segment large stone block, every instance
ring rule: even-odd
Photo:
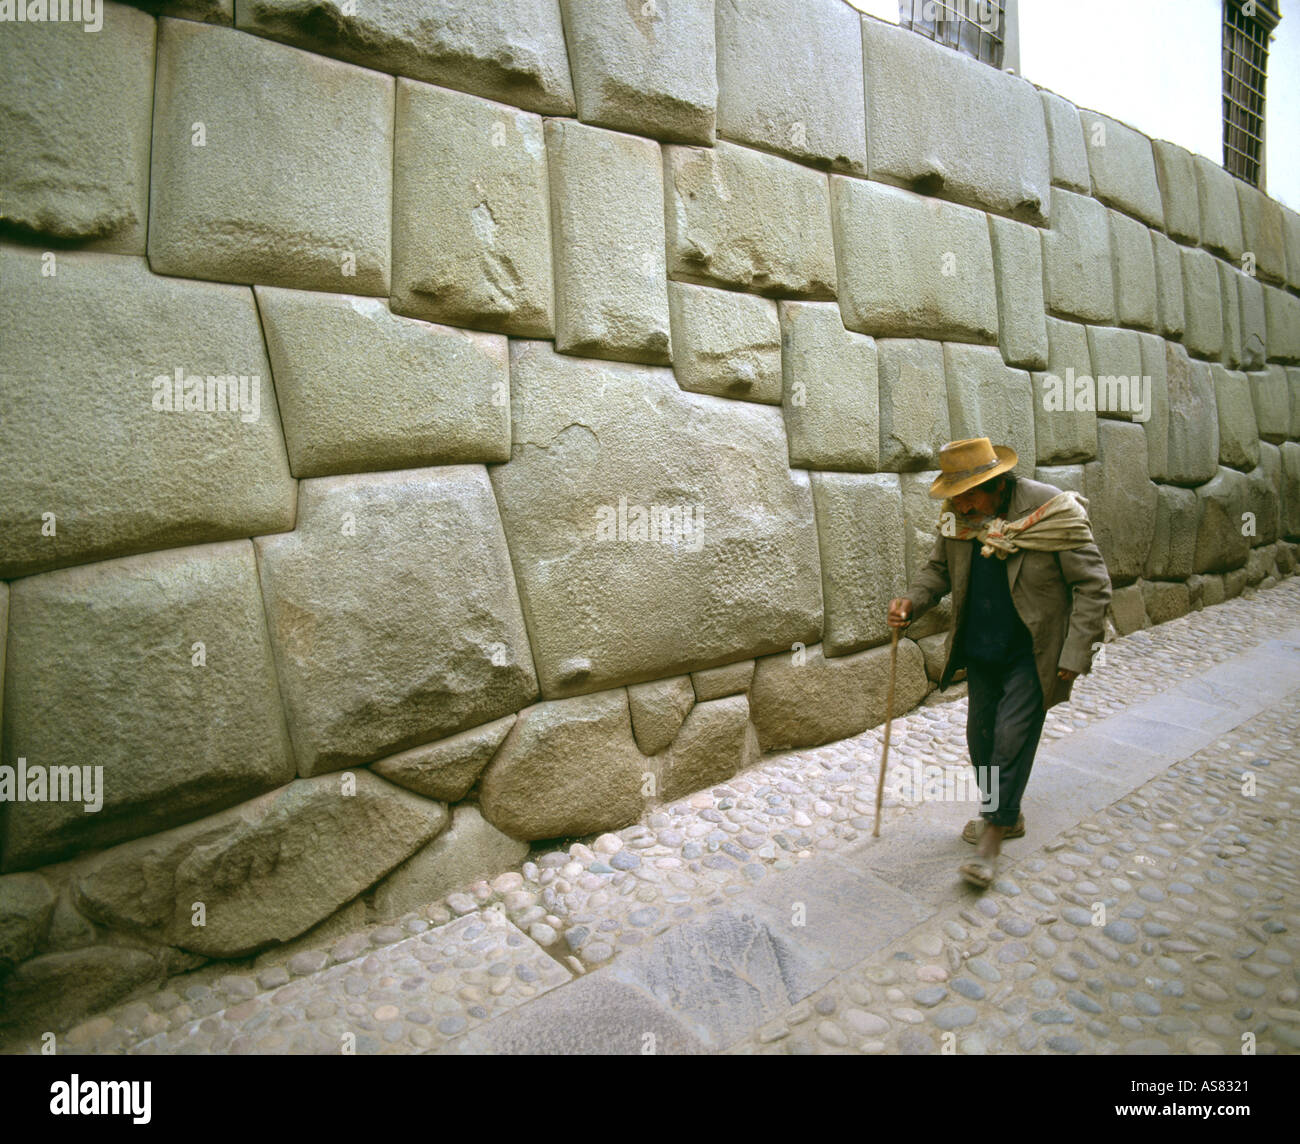
[[[720,285],[759,294],[812,299],[834,299],[836,292],[836,259],[827,176],[773,156],[722,141],[707,149],[667,146],[664,173],[669,272],[674,279],[709,285]]]
[[[839,308],[833,303],[782,302],[780,306],[784,417],[789,446],[789,462],[792,467],[873,472],[880,464],[878,349],[873,338],[843,329]]]
[[[1288,285],[1293,290],[1300,290],[1300,213],[1282,206],[1283,225],[1285,241],[1287,278]]]
[[[1119,209],[1152,227],[1164,228],[1163,205],[1150,138],[1116,120],[1089,110],[1080,109],[1080,118],[1087,146],[1093,193],[1102,202]]]
[[[1170,404],[1167,343],[1157,335],[1139,332],[1141,367],[1145,385],[1145,378],[1150,377],[1150,399],[1146,419],[1142,422],[1147,438],[1149,475],[1153,481],[1163,482],[1169,480],[1169,428]]]
[[[1208,364],[1190,359],[1182,346],[1172,342],[1165,342],[1168,403],[1168,418],[1164,478],[1170,483],[1192,487],[1210,480],[1216,472],[1219,453],[1217,405],[1213,377]]]
[[[1113,591],[1109,607],[1110,616],[1118,634],[1124,636],[1151,626],[1145,610],[1145,603],[1140,582],[1118,588]]]
[[[989,223],[997,287],[999,344],[1003,357],[1009,364],[1031,369],[1041,369],[1047,364],[1048,342],[1044,310],[1041,238],[1031,226],[990,214]]]
[[[1266,282],[1284,284],[1286,276],[1286,244],[1285,225],[1281,205],[1243,180],[1234,179],[1242,216],[1243,257],[1249,257],[1258,276]]]
[[[490,3],[467,3],[462,0],[370,0],[345,6],[342,0],[239,0],[237,26],[253,32],[380,70],[499,100],[547,115],[573,115],[575,106],[558,0],[494,0]]]
[[[1194,562],[1194,572],[1225,572],[1243,566],[1249,554],[1252,539],[1243,533],[1244,514],[1249,511],[1249,481],[1244,473],[1220,467],[1213,479],[1197,488],[1199,522]]]
[[[272,367],[291,468],[296,477],[315,477],[372,470],[508,460],[510,451],[508,354],[505,337],[450,328],[394,316],[382,300],[257,286],[256,293]]]
[[[32,955],[44,937],[55,907],[55,894],[44,877],[34,873],[20,873],[0,876],[0,977],[7,974],[16,965]]]
[[[117,945],[102,945],[41,955],[24,962],[0,984],[0,1026],[39,1022],[40,1027],[62,1029],[93,1012],[99,1012],[145,983],[165,975],[168,968],[156,951]]]
[[[371,765],[371,771],[385,779],[425,797],[451,803],[464,799],[503,741],[516,720],[514,714],[378,761]]]
[[[998,341],[998,307],[989,228],[984,215],[972,209],[882,184],[832,175],[831,197],[837,242],[841,308],[845,327],[880,336],[913,336],[986,343]]]
[[[929,497],[929,489],[939,474],[938,470],[900,473],[901,496],[902,500],[905,569],[908,583],[914,582],[920,570],[930,558],[937,535],[936,528],[939,520],[940,500]],[[910,627],[907,632],[911,638],[917,638]]]
[[[1084,465],[1084,483],[1094,535],[1112,580],[1121,586],[1141,576],[1146,566],[1156,520],[1158,496],[1155,485],[1149,480],[1145,435],[1141,426],[1108,420],[1098,420],[1098,459]]]
[[[570,695],[710,667],[817,637],[823,616],[811,494],[806,473],[790,470],[780,410],[681,391],[668,370],[583,361],[556,355],[546,343],[512,343],[513,460],[490,470],[519,582],[544,696]]]
[[[751,659],[720,667],[692,673],[691,679],[697,701],[702,702],[735,694],[747,693],[751,685],[755,668],[755,661]]]
[[[1201,233],[1199,193],[1193,153],[1166,140],[1153,140],[1151,144],[1163,202],[1164,230],[1171,239],[1194,246],[1199,244]]]
[[[1091,194],[1091,178],[1086,147],[1077,107],[1070,101],[1050,91],[1040,90],[1049,142],[1049,151],[1052,183],[1086,195]]]
[[[314,479],[303,484],[298,525],[293,533],[257,538],[264,597],[300,775],[307,776],[362,764],[503,716],[531,701],[538,691],[508,552],[489,481],[481,465]]]
[[[1225,369],[1217,363],[1210,366],[1214,383],[1219,432],[1219,464],[1244,471],[1254,469],[1259,464],[1259,439],[1249,380],[1244,373]]]
[[[663,801],[671,801],[728,779],[751,763],[759,753],[757,739],[749,719],[749,700],[744,694],[696,703],[687,717],[678,736],[662,760],[659,792]]]
[[[1153,248],[1156,283],[1158,318],[1158,330],[1166,337],[1181,339],[1185,326],[1182,260],[1179,246],[1166,236],[1156,231],[1150,231]]]
[[[432,321],[523,336],[550,337],[554,332],[554,318],[548,178],[542,119],[506,105],[400,78],[396,86],[395,149],[393,167],[392,246],[392,305],[395,312]]]
[[[162,15],[195,20],[203,22],[231,26],[235,23],[234,8],[234,0],[128,0],[133,6],[153,15]]]
[[[1052,191],[1052,228],[1042,233],[1045,298],[1049,314],[1087,322],[1110,323],[1115,322],[1115,304],[1109,233],[1109,218],[1106,208],[1093,199],[1057,188]]]
[[[524,709],[513,729],[480,781],[480,805],[484,818],[499,830],[520,840],[583,836],[620,828],[636,821],[643,807],[642,789],[647,762],[634,741],[625,689],[619,689],[538,704]]]
[[[8,639],[3,762],[16,768],[19,758],[48,778],[47,800],[9,804],[4,853],[5,870],[29,867],[93,846],[109,845],[197,818],[291,780],[294,765],[279,698],[251,543],[246,540],[127,558],[25,578],[13,583]],[[53,801],[56,768],[72,768],[81,799]]]
[[[1243,240],[1240,205],[1235,185],[1236,180],[1219,164],[1201,155],[1194,155],[1201,223],[1201,245],[1211,252],[1238,263],[1243,252]]]
[[[683,390],[775,404],[782,401],[782,368],[780,333],[776,302],[746,294],[670,281],[668,291],[672,330],[672,357],[675,375]]]
[[[1093,374],[1086,326],[1049,317],[1046,321],[1049,344],[1048,370],[1032,374],[1032,397],[1034,424],[1035,457],[1038,464],[1055,465],[1089,460],[1097,455],[1095,400],[1086,401]]]
[[[1084,494],[1084,471],[1082,465],[1063,465],[1059,466],[1038,466],[1035,471],[1035,479],[1054,486],[1062,490],[1069,490]]]
[[[1184,580],[1192,575],[1198,530],[1199,501],[1194,490],[1166,485],[1157,485],[1158,498],[1154,529],[1144,575],[1151,580]]]
[[[1241,368],[1249,370],[1263,369],[1266,359],[1266,306],[1264,296],[1264,287],[1258,279],[1221,264],[1221,277],[1229,276],[1236,282],[1239,305],[1238,327],[1240,342],[1240,352],[1238,358]]]
[[[893,473],[863,474],[813,472],[812,488],[817,520],[825,614],[823,653],[829,657],[840,656],[888,641],[891,632],[886,622],[889,601],[905,590],[904,523],[899,477]]]
[[[715,68],[715,24],[713,0],[673,0],[669,3],[629,4],[619,0],[560,0],[580,120],[595,125],[674,142],[712,144],[719,85]]]
[[[1250,537],[1252,546],[1270,545],[1279,539],[1281,528],[1282,461],[1279,447],[1261,441],[1260,448],[1260,465],[1247,474],[1247,491],[1248,511],[1254,514],[1254,535]]]
[[[4,330],[5,377],[0,382],[0,577],[11,578],[57,567],[146,551],[286,529],[293,525],[296,487],[291,479],[253,295],[247,288],[167,279],[151,275],[142,258],[74,253],[57,255],[57,277],[43,278],[41,251],[1,248],[0,328]],[[226,396],[245,399],[243,409],[227,407]],[[182,393],[174,381],[179,374],[187,379]]]
[[[813,746],[853,736],[884,721],[889,673],[890,648],[880,647],[837,658],[825,658],[819,644],[804,649],[759,658],[750,697],[751,715],[764,751]],[[894,715],[902,714],[920,702],[929,691],[922,652],[911,639],[900,638],[897,651],[897,670]]]
[[[1097,417],[1129,421],[1146,421],[1150,411],[1149,384],[1144,381],[1141,352],[1141,337],[1136,331],[1104,326],[1089,326],[1087,334],[1095,384],[1095,404]],[[1135,387],[1134,379],[1142,384]]]
[[[148,252],[151,265],[158,273],[360,294],[388,294],[391,226],[393,78],[307,53],[232,29],[166,18],[159,24],[157,78],[154,110]]]
[[[1263,371],[1250,374],[1248,378],[1259,435],[1263,440],[1279,445],[1290,433],[1292,396],[1286,368],[1277,364],[1271,364]]]
[[[1300,362],[1300,297],[1272,286],[1263,286],[1266,314],[1267,336],[1267,358],[1271,361],[1280,361],[1289,363]]]
[[[1186,615],[1191,609],[1189,588],[1185,583],[1153,582],[1144,581],[1141,586],[1146,614],[1153,625],[1167,622]]]
[[[1300,539],[1300,444],[1293,441],[1288,441],[1279,447],[1281,465],[1280,496],[1280,507],[1281,515],[1280,532],[1282,536],[1292,540]]]
[[[884,339],[877,342],[879,373],[880,424],[880,467],[885,470],[900,471],[935,468],[942,445],[951,439],[943,345],[933,341],[909,339]]]
[[[555,275],[556,348],[562,352],[610,359],[666,363],[670,360],[670,327],[664,256],[664,203],[658,143],[563,120],[548,120],[545,132],[548,159]]]
[[[193,952],[214,957],[236,957],[297,936],[382,877],[446,827],[447,810],[362,771],[352,776],[352,793],[343,791],[345,776],[323,776],[297,781],[210,818],[110,849],[78,867],[75,884],[78,906],[92,918]],[[204,925],[192,924],[195,902],[204,905]]]
[[[716,4],[718,100],[718,132],[730,139],[804,162],[857,174],[866,175],[867,147],[863,95],[863,58],[859,13],[837,0],[749,0],[741,5],[727,2]],[[689,61],[697,69],[708,64],[705,60]],[[705,2],[698,6],[711,10],[715,5]],[[674,31],[673,43],[681,43]]]
[[[995,348],[948,343],[944,345],[945,368],[947,377],[950,429],[953,439],[987,437],[995,443],[1011,446],[1019,456],[1012,472],[1031,478],[1036,458],[1035,431],[1035,395],[1028,372],[1007,367]]]
[[[1157,327],[1157,283],[1153,249],[1150,237],[1153,232],[1140,222],[1115,210],[1108,210],[1109,217],[1117,317],[1120,324],[1150,330]]]
[[[1216,259],[1204,250],[1186,248],[1181,250],[1185,312],[1185,330],[1184,343],[1189,353],[1197,357],[1217,360],[1222,352],[1224,341],[1221,283]]]
[[[646,756],[656,755],[673,741],[696,701],[696,696],[690,675],[632,685],[627,688],[630,717],[638,748]]]
[[[100,26],[88,35],[85,22],[35,22],[8,28],[0,41],[0,183],[5,189],[0,224],[24,234],[80,243],[123,253],[144,254],[149,192],[149,137],[152,118],[155,22],[143,13],[112,2],[96,5]]]
[[[905,29],[874,19],[861,20],[866,92],[869,177],[972,205],[1038,225],[1047,222],[1051,178],[1047,131],[1042,103],[1035,88],[1026,81],[938,45]],[[953,115],[953,108],[998,107],[997,117]]]
[[[1219,278],[1219,291],[1222,317],[1223,341],[1219,360],[1229,368],[1241,368],[1242,354],[1241,306],[1238,287],[1239,274],[1227,263],[1216,259],[1216,265]]]

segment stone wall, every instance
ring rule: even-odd
[[[1113,625],[1123,634],[1291,573],[1300,534],[1300,218],[1207,161],[830,0],[363,0],[349,16],[335,0],[178,0],[105,7],[102,30],[49,22],[0,25],[0,330],[0,634],[4,766],[60,784],[61,801],[33,785],[0,806],[0,997],[6,1021],[67,1019],[161,974],[286,943],[324,922],[394,916],[520,861],[530,842],[618,829],[654,805],[726,779],[760,753],[851,736],[883,720],[888,658],[884,608],[928,554],[937,505],[925,495],[945,439],[986,434],[1019,450],[1018,472],[1085,492],[1114,582]],[[1051,407],[1051,377],[1149,376],[1148,412]],[[900,710],[933,689],[943,609],[900,641]]]

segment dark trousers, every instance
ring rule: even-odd
[[[967,743],[985,805],[982,815],[992,825],[1014,827],[1020,814],[1021,799],[1026,786],[1046,714],[1034,659],[1029,654],[1003,663],[974,659],[967,661],[968,697]]]

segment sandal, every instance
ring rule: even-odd
[[[986,819],[978,818],[967,822],[962,832],[962,840],[973,845],[977,844],[979,837],[983,830]],[[1004,833],[1003,840],[1022,837],[1026,834],[1025,820],[1022,812],[1019,817],[1014,827]]]
[[[991,861],[980,857],[977,857],[959,867],[959,872],[967,882],[981,889],[987,889],[993,881],[996,875],[996,858]]]

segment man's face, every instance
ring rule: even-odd
[[[951,498],[951,502],[958,512],[964,516],[988,517],[994,515],[999,505],[1000,493],[987,481]]]

